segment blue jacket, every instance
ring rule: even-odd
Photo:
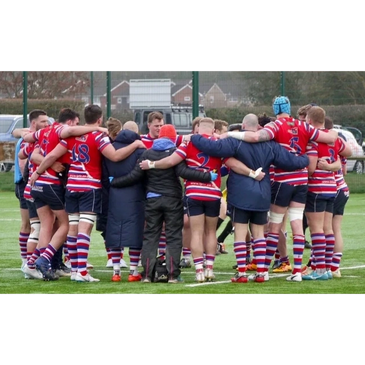
[[[21,137],[16,144],[15,154],[15,158],[14,176],[14,183],[18,183],[23,180],[23,178],[19,165],[19,160],[18,156],[23,139]]]
[[[286,150],[276,142],[272,141],[256,143],[249,143],[232,138],[228,138],[216,141],[204,138],[200,135],[192,135],[191,142],[200,150],[211,156],[228,158],[233,157],[242,162],[248,167],[255,170],[261,167],[266,174],[263,180],[259,182],[249,177],[235,173],[234,171],[230,170],[227,182],[227,203],[239,209],[254,211],[268,211],[270,207],[271,197],[271,186],[269,172],[269,168],[271,164],[288,171],[291,171],[304,168],[309,165],[309,160],[306,155],[300,156],[295,156]]]
[[[121,189],[110,187],[108,176],[118,177],[126,175],[133,170],[138,160],[146,149],[137,149],[132,154],[122,161],[117,162],[113,162],[105,158],[103,161],[103,197],[104,201],[103,208],[103,216],[107,216],[106,229],[106,247],[110,248],[117,247],[126,247],[141,248],[143,240],[145,198],[145,190],[143,180],[135,184]],[[122,130],[117,136],[113,144],[115,149],[119,149],[127,146],[141,137],[136,133],[129,130]],[[107,207],[105,203],[105,197],[109,195]]]

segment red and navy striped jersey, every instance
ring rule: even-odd
[[[185,181],[185,195],[190,198],[198,200],[213,200],[220,199],[222,195],[220,187],[221,187],[221,175],[220,170],[223,162],[221,158],[217,157],[212,157],[200,151],[191,143],[186,144],[182,143],[176,151],[181,158],[186,160],[186,163],[188,167],[197,169],[203,171],[211,171],[216,170],[218,177],[214,182],[206,183],[187,181]],[[206,135],[202,137],[215,139],[216,138]]]
[[[308,191],[318,194],[329,196],[335,196],[337,191],[337,186],[334,172],[330,171],[322,170],[317,167],[314,172],[308,179]],[[319,158],[325,158],[328,163],[333,163],[338,159],[338,155],[345,149],[345,145],[342,139],[338,138],[333,144],[329,144],[321,143],[313,141],[309,144],[307,152],[308,156],[313,156]],[[323,130],[324,132],[328,132],[328,130]]]
[[[142,141],[146,147],[148,149],[152,148],[153,143],[156,138],[152,138],[149,133],[148,134],[140,136]],[[182,143],[183,137],[182,135],[177,135],[175,142],[175,143],[177,147]]]
[[[60,135],[65,126],[56,122],[50,126],[35,132],[34,137],[37,141],[35,147],[38,147],[40,152],[44,157],[48,154],[59,144],[60,140]],[[49,185],[51,184],[60,185],[61,183],[56,172],[50,167],[37,179],[37,184],[45,184]],[[63,156],[57,161],[64,163],[69,163],[69,155],[67,154]]]
[[[349,192],[349,189],[347,184],[344,178],[343,172],[341,167],[341,169],[335,172],[335,177],[337,188],[337,190],[342,190],[345,192]],[[347,163],[347,159],[343,157],[341,157],[341,164],[344,165]]]
[[[303,122],[291,117],[283,117],[285,118],[280,118],[271,123],[265,125],[264,129],[270,134],[271,138],[277,142],[290,152],[297,155],[305,154],[307,145],[311,141],[315,141],[318,137],[318,130],[304,121]],[[285,183],[292,185],[303,185],[308,183],[308,172],[307,168],[289,172],[276,168],[275,169],[274,181]]]
[[[98,131],[94,131],[77,137],[72,137],[65,139],[60,142],[67,149],[71,156],[71,161],[68,175],[67,190],[74,192],[88,191],[94,189],[101,189],[102,157],[101,151],[110,144],[110,140],[108,136]]]

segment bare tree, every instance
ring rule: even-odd
[[[20,98],[23,91],[23,76],[21,68],[0,68],[0,92],[7,96],[9,98]]]
[[[28,80],[28,99],[42,99],[65,98],[77,98],[86,93],[87,93],[90,85],[89,72],[73,72],[69,71],[65,72],[61,71],[55,72],[51,71],[47,72],[34,72],[30,71],[27,76]],[[23,90],[23,72],[0,72],[0,91],[9,98],[21,98]]]

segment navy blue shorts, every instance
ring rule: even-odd
[[[317,194],[310,192],[308,192],[307,197],[307,201],[305,207],[305,212],[314,212],[312,213],[324,212],[333,213],[334,201],[335,197],[329,197],[321,194]]]
[[[21,210],[22,209],[27,209],[26,199],[24,197],[24,190],[26,186],[26,181],[25,183],[22,179],[20,182],[16,183],[15,184],[15,194],[18,200],[19,200]]]
[[[34,198],[34,202],[37,209],[41,208],[44,206],[49,206],[51,210],[61,210],[65,209],[65,203],[64,205],[65,200],[64,196],[65,190],[62,185],[51,184],[49,185],[45,184],[41,184],[37,185],[37,182],[32,188],[31,192],[31,196]]]
[[[344,213],[345,206],[349,198],[349,191],[344,192],[343,190],[339,190],[337,193],[337,194],[334,201],[333,211],[333,215],[343,215]]]
[[[268,212],[266,211],[255,211],[245,210],[235,207],[230,204],[228,204],[227,209],[227,214],[231,219],[232,223],[237,223],[246,224],[250,223],[258,225],[265,225],[268,221]]]
[[[220,206],[221,202],[220,199],[212,200],[210,201],[187,198],[186,201],[187,209],[187,213],[189,217],[192,216],[196,216],[204,214],[205,216],[210,217],[218,217],[220,212]]]
[[[88,191],[82,192],[71,192],[67,190],[65,195],[66,205],[66,211],[68,214],[77,213],[88,212],[92,212],[97,214],[101,214],[101,203],[102,189],[93,189]]]
[[[183,212],[184,216],[186,214],[188,214],[187,210],[188,212],[187,203],[187,198],[185,194],[183,197]]]
[[[307,197],[308,187],[307,185],[298,185],[296,186],[284,183],[281,183],[274,181],[271,187],[271,203],[278,206],[284,207],[288,207],[292,201],[297,203],[306,204]]]
[[[26,200],[26,204],[28,209],[29,215],[29,219],[38,218],[38,215],[36,207],[34,202],[29,200]]]

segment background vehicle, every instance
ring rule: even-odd
[[[339,129],[339,134],[342,134],[345,138],[347,142],[350,146],[352,150],[352,156],[350,157],[364,157],[364,152],[361,145],[360,146],[356,139],[354,135],[350,131],[339,125],[335,125],[334,128]],[[347,171],[350,172],[357,172],[355,173],[360,174],[364,173],[364,160],[356,160],[348,159],[347,162]]]
[[[130,107],[134,112],[134,121],[138,124],[141,135],[148,133],[147,124],[148,114],[153,111],[158,111],[163,114],[165,124],[173,124],[178,134],[189,134],[192,129],[192,107],[190,104],[186,105],[172,105],[171,100],[171,79],[131,79],[129,83],[130,85]],[[199,116],[205,117],[204,109],[203,106],[199,106]]]
[[[145,134],[148,133],[147,122],[148,114],[153,111],[160,111],[163,115],[165,124],[171,124],[175,126],[177,133],[182,135],[191,133],[192,129],[192,119],[193,121],[192,112],[192,106],[173,106],[169,108],[151,108],[139,109],[134,111],[134,121],[138,124],[141,134]],[[199,116],[204,117],[206,116],[203,107],[199,107]]]
[[[5,115],[0,115],[0,171],[4,171],[7,172],[11,170],[14,164],[14,157],[15,147],[18,140],[17,138],[13,137],[12,133],[14,129],[23,128],[23,115],[7,115],[3,114]],[[55,120],[49,116],[49,123],[52,124]],[[27,125],[29,128],[29,115],[27,121]]]
[[[344,126],[341,128],[350,131],[354,136],[357,142],[360,146],[362,146],[364,139],[363,141],[363,136],[361,131],[358,128],[346,126]]]

